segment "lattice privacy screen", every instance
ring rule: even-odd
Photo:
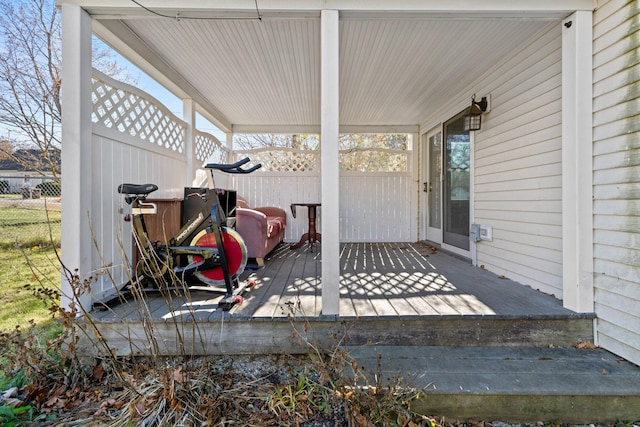
[[[339,163],[341,171],[368,172],[408,172],[408,165],[409,151],[404,151],[400,152],[391,150],[373,149],[359,149],[355,150],[348,150],[340,151]]]
[[[269,148],[269,149],[248,150],[241,152],[252,158],[252,163],[262,163],[261,172],[310,172],[319,171],[319,151],[303,151],[288,149]]]
[[[120,132],[180,154],[185,154],[187,124],[178,118],[152,97],[131,86],[95,74],[92,78],[92,101],[93,105],[92,122]],[[352,172],[392,172],[403,173],[408,171],[411,150],[394,150],[379,148],[357,148],[340,151],[340,170]],[[262,149],[242,151],[237,155],[249,155],[254,163],[262,163],[261,172],[319,172],[320,152],[316,150],[300,150],[285,148],[266,147]],[[213,136],[196,130],[194,145],[194,157],[199,162],[205,163],[209,162],[222,163],[228,161],[229,151]]]
[[[409,161],[410,151],[403,151],[373,148],[341,150],[339,158],[341,172],[392,172],[403,173],[409,170]],[[319,172],[320,151],[298,150],[271,147],[271,148],[249,150],[238,152],[251,157],[253,162],[262,164],[261,172]]]
[[[145,98],[140,94],[115,86],[94,76],[92,80],[93,87],[92,92],[93,111],[92,116],[92,122],[100,124],[104,126],[149,142],[157,146],[166,148],[178,153],[185,153],[185,137],[186,125],[164,108],[156,104],[153,100]]]
[[[200,162],[205,163],[225,163],[228,159],[228,150],[215,138],[209,134],[200,132],[195,132],[195,159]]]

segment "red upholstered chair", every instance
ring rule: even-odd
[[[258,265],[264,266],[264,258],[270,252],[280,243],[284,240],[286,224],[286,213],[283,209],[276,207],[263,207],[251,208],[245,198],[237,196],[236,207],[236,230],[242,237],[247,247],[248,258],[255,258]]]

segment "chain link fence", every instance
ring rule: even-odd
[[[18,244],[23,246],[50,245],[60,246],[61,211],[61,186],[59,177],[22,175],[15,175],[0,175],[0,247],[6,248]]]

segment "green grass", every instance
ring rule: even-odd
[[[53,326],[48,302],[35,295],[42,288],[59,290],[60,282],[60,264],[55,252],[60,244],[60,221],[61,215],[59,210],[51,210],[47,213],[44,209],[30,209],[4,205],[0,207],[0,287],[2,291],[0,295],[0,331],[9,331],[18,326],[26,330],[31,319],[45,330]],[[21,247],[15,246],[17,241]]]
[[[60,241],[60,234],[61,212],[58,210],[51,210],[22,208],[13,206],[0,206],[0,248],[6,248],[12,246],[17,242],[22,246],[51,245],[50,228],[54,245],[59,245]]]
[[[59,289],[60,279],[60,265],[53,248],[49,247],[33,247],[20,250],[16,248],[5,248],[0,251],[0,285],[2,289],[0,296],[0,331],[9,331],[18,326],[24,329],[28,328],[30,320],[34,320],[37,324],[48,323],[52,318],[47,303],[34,295],[34,290],[44,287],[51,289]],[[29,265],[34,266],[35,272]]]

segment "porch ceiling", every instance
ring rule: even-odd
[[[320,123],[320,14],[316,9],[293,12],[263,11],[262,19],[210,19],[214,17],[252,17],[250,9],[234,11],[225,10],[223,15],[213,13],[211,8],[199,13],[193,10],[181,11],[182,19],[158,17],[131,2],[126,9],[87,7],[94,19],[94,32],[181,97],[191,97],[199,103],[206,116],[224,130],[237,132],[260,131],[318,131]],[[353,11],[341,13],[340,26],[340,122],[343,127],[372,125],[392,131],[401,127],[421,125],[437,109],[457,95],[471,96],[476,89],[470,85],[505,57],[520,49],[545,28],[558,22],[570,11],[554,10],[538,12],[425,13]],[[158,8],[155,12],[175,17],[178,10]],[[187,19],[196,16],[209,19]]]

